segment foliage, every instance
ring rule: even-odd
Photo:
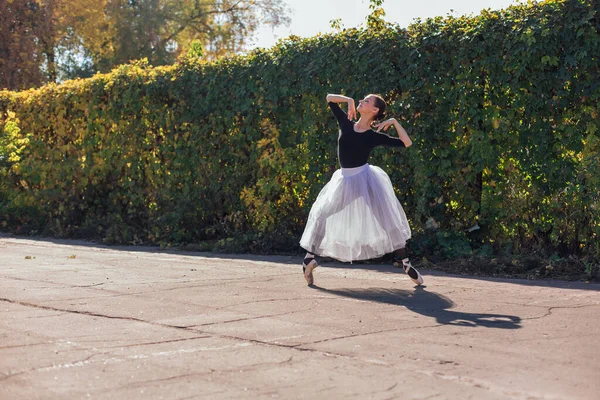
[[[41,85],[44,81],[44,77],[40,68],[43,50],[40,42],[35,37],[43,37],[45,33],[45,26],[40,23],[40,10],[36,2],[27,0],[0,1],[0,88],[8,88],[14,90],[19,90]]]
[[[370,4],[369,6],[371,13],[367,17],[367,27],[372,30],[380,30],[385,28],[386,24],[383,18],[386,14],[382,6],[384,1],[385,0],[370,0]]]
[[[144,58],[152,65],[172,64],[179,57],[191,53],[212,59],[244,50],[261,24],[276,26],[289,24],[288,11],[282,0],[212,0],[199,2],[195,0],[11,0],[0,2],[0,88],[20,90],[77,77],[90,77],[96,72],[106,72],[121,64]]]
[[[290,38],[271,49],[209,63],[187,56],[171,67],[150,68],[144,61],[122,66],[108,74],[20,93],[3,92],[0,96],[2,142],[29,139],[16,160],[4,161],[0,223],[21,232],[41,229],[56,236],[97,236],[109,242],[210,243],[236,249],[293,250],[315,197],[336,168],[336,125],[324,102],[326,93],[339,92],[355,97],[378,91],[388,99],[391,114],[402,120],[415,145],[407,150],[376,149],[370,162],[388,171],[414,230],[421,254],[490,256],[502,252],[568,255],[600,259],[600,141],[598,137],[600,18],[592,0],[551,0],[468,17],[433,18],[403,29],[381,26],[306,39]]]
[[[148,58],[150,65],[164,65],[173,63],[177,57],[187,53],[194,42],[200,43],[204,49],[203,54],[211,60],[225,55],[237,53],[245,49],[258,27],[262,24],[277,26],[288,23],[287,10],[282,0],[212,0],[200,2],[196,0],[150,0],[140,1],[114,0],[109,2],[103,1],[106,5],[105,16],[112,30],[112,35],[109,39],[113,49],[112,53],[93,59],[100,66],[99,71],[106,71],[114,66],[137,59]],[[101,31],[96,31],[96,35],[102,35]]]

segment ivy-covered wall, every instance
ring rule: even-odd
[[[370,161],[388,172],[417,235],[435,231],[433,237],[456,254],[512,247],[512,251],[575,254],[600,258],[600,110],[600,15],[593,0],[552,0],[469,17],[431,19],[404,29],[351,30],[307,39],[290,39],[272,48],[210,64],[187,60],[169,67],[149,68],[142,61],[118,68],[111,73],[19,93],[0,92],[0,227],[17,232],[101,238],[108,242],[196,243],[217,240],[239,244],[242,250],[294,249],[313,201],[336,167],[337,128],[324,99],[327,93],[341,93],[357,98],[369,93],[382,93],[390,105],[390,113],[403,123],[415,143],[410,149],[376,149]]]

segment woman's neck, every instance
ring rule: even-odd
[[[366,118],[360,117],[358,121],[356,123],[355,128],[361,131],[365,131],[371,129],[371,127],[372,121]]]

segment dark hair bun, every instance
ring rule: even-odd
[[[373,96],[375,100],[375,106],[379,109],[379,113],[377,114],[375,118],[376,120],[380,120],[384,118],[387,105],[386,104],[381,95],[376,94],[372,94],[369,96]]]

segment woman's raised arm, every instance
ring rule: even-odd
[[[399,137],[407,148],[412,145],[412,141],[408,135],[406,131],[395,118],[391,118],[376,125],[377,129],[377,132],[380,132],[382,128],[385,132],[389,126],[393,125],[398,134]]]
[[[356,118],[356,112],[355,103],[353,99],[349,97],[337,94],[328,94],[326,98],[327,102],[340,103],[347,103],[348,107],[348,119],[352,120]]]

